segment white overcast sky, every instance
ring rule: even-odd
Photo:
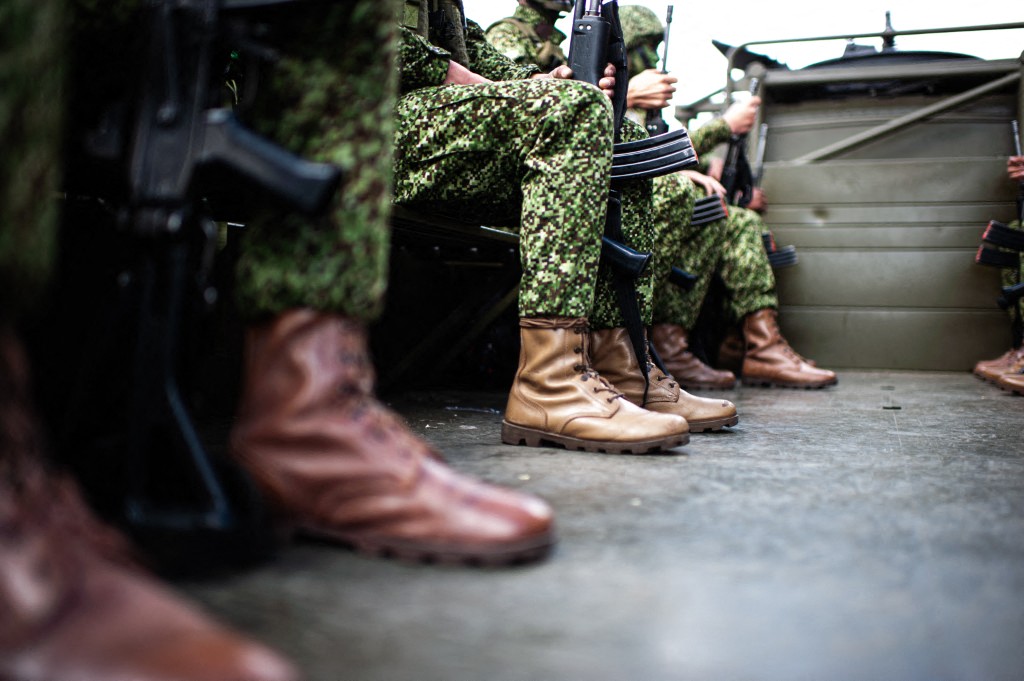
[[[620,4],[643,4],[664,20],[668,4],[674,5],[668,68],[680,80],[673,104],[685,105],[723,86],[725,82],[726,59],[711,43],[712,38],[734,46],[754,41],[876,33],[885,29],[885,12],[890,10],[893,27],[897,30],[914,30],[1024,22],[1024,3],[1019,0],[976,0],[965,2],[940,2],[936,0],[851,0],[835,3],[818,0],[749,0],[684,2],[663,0],[620,0]],[[1024,49],[1024,29],[899,37],[895,44],[901,50],[931,50],[964,53],[988,59],[1019,57]],[[796,68],[842,55],[846,40],[819,43],[758,46],[750,48]],[[464,0],[467,16],[484,26],[513,13],[517,0]],[[858,43],[880,48],[880,40],[859,39]],[[568,34],[569,23],[564,19],[557,25]],[[732,8],[728,15],[722,11],[725,7]]]

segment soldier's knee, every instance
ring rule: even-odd
[[[596,134],[611,135],[613,124],[611,101],[600,90],[586,83],[575,81],[558,81],[558,87],[554,100],[554,105],[545,109],[544,116],[585,130],[591,135]]]

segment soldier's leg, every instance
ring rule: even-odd
[[[757,212],[731,205],[726,238],[727,246],[721,258],[720,273],[725,284],[729,301],[729,311],[735,320],[742,320],[742,333],[745,344],[742,372],[743,380],[748,384],[798,388],[819,388],[835,384],[837,380],[835,372],[814,366],[792,349],[778,328],[778,300],[775,291],[774,277],[764,247],[761,235],[767,229]]]
[[[391,186],[394,105],[397,85],[395,57],[396,3],[362,0],[349,3],[310,3],[311,15],[288,6],[273,20],[273,45],[281,55],[258,94],[254,123],[261,132],[306,158],[339,164],[345,178],[327,216],[320,220],[266,215],[249,227],[239,271],[241,309],[254,321],[246,336],[245,384],[230,447],[281,514],[298,531],[351,546],[362,552],[408,559],[495,565],[539,559],[546,555],[554,541],[550,508],[538,498],[488,485],[453,472],[427,443],[418,438],[373,395],[374,373],[367,347],[366,325],[380,310],[386,279]]]
[[[3,5],[4,39],[0,44],[0,147],[5,155],[0,167],[0,604],[0,678],[12,681],[48,679],[209,679],[249,678],[258,681],[286,681],[297,676],[278,656],[224,629],[161,588],[137,568],[129,568],[125,541],[94,518],[71,480],[57,474],[44,459],[45,440],[32,405],[28,359],[16,327],[23,312],[41,303],[39,294],[51,269],[56,220],[64,89],[65,6],[52,0],[10,0]]]
[[[523,273],[519,301],[521,350],[519,367],[511,389],[502,430],[503,442],[536,446],[551,444],[593,451],[647,451],[680,445],[688,438],[684,419],[647,412],[617,397],[615,390],[588,366],[588,317],[593,307],[611,161],[611,118],[608,100],[597,90],[582,83],[541,79],[458,88],[429,88],[404,96],[398,107],[396,201],[408,206],[482,224],[518,226]]]
[[[652,331],[652,341],[670,374],[685,388],[699,390],[732,388],[737,381],[731,372],[714,370],[690,351],[690,336],[708,292],[712,277],[719,263],[726,220],[721,220],[703,225],[693,225],[690,219],[699,190],[689,179],[679,173],[655,180],[655,238],[659,246],[656,250],[658,270]],[[695,276],[694,287],[687,292],[668,280],[669,270],[673,265]]]

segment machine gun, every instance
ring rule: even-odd
[[[666,133],[669,129],[660,109],[651,109],[645,111],[645,127],[649,135],[653,136]],[[669,40],[674,6],[669,4],[667,10],[663,40],[663,52],[660,71],[667,74],[667,61]]]
[[[616,260],[608,257],[607,243],[627,246],[622,231],[622,211],[620,190],[616,188],[623,181],[651,178],[697,165],[696,153],[685,129],[631,142],[622,142],[622,127],[625,116],[628,79],[617,76],[612,99],[613,106],[614,140],[612,171],[612,187],[609,191],[604,237],[606,246],[602,250],[606,263],[610,266],[617,298],[635,355],[645,379],[645,400],[648,381],[647,359],[649,348],[640,314],[636,290],[637,270],[616,266]],[[575,79],[598,86],[608,63],[614,64],[618,74],[628,74],[627,52],[616,0],[602,4],[601,0],[576,2],[568,60]]]
[[[118,278],[118,298],[91,347],[127,344],[125,393],[120,396],[123,422],[102,449],[117,457],[114,468],[126,478],[115,487],[122,497],[119,519],[137,534],[159,544],[162,537],[194,534],[210,536],[217,545],[226,537],[252,533],[251,489],[237,493],[239,471],[226,471],[226,463],[211,458],[198,435],[180,379],[194,345],[199,320],[218,296],[210,277],[218,235],[206,197],[259,197],[276,208],[310,214],[321,213],[335,194],[342,174],[333,165],[308,162],[245,129],[231,110],[220,106],[229,32],[240,29],[249,10],[299,0],[149,0],[144,9],[145,48],[136,91],[130,93],[132,116],[120,118],[121,128],[109,138],[123,142],[106,148],[90,161],[116,171],[109,196],[96,196],[98,202],[114,205],[127,246],[127,262]],[[90,427],[87,405],[112,370],[86,366],[64,421],[64,449],[76,449]],[[110,338],[112,328],[123,332],[130,340]],[[221,203],[219,210],[230,212],[238,207]]]
[[[730,140],[722,173],[721,182],[726,191],[726,200],[728,204],[744,207],[749,204],[753,196],[754,180],[754,175],[747,157],[747,134],[732,134]],[[751,78],[749,92],[752,96],[757,94],[760,82],[758,78]]]
[[[1018,191],[1016,199],[1017,217],[1020,225],[1024,228],[1024,181],[1018,181]],[[1018,123],[1016,119],[1011,121],[1012,139],[1016,156],[1024,156],[1024,152],[1022,152],[1021,141]]]

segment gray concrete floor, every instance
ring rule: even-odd
[[[548,561],[535,566],[493,570],[421,566],[363,558],[330,546],[307,544],[288,546],[274,561],[230,578],[177,584],[219,616],[291,657],[312,681],[528,681],[896,679],[1023,680],[1024,669],[1024,397],[1012,396],[965,373],[847,372],[835,388],[817,392],[742,388],[723,394],[737,403],[742,421],[729,432],[693,436],[691,443],[664,456],[617,456],[504,446],[498,434],[504,395],[437,392],[407,395],[394,403],[419,433],[443,447],[453,468],[546,498],[556,510],[561,543]]]

